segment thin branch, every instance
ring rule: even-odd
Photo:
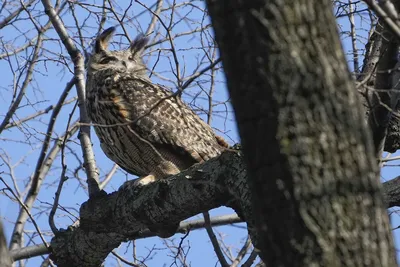
[[[36,65],[43,42],[43,38],[42,34],[39,34],[33,53],[33,55],[31,59],[28,64],[28,68],[26,76],[17,97],[13,103],[11,105],[1,124],[0,125],[0,134],[1,134],[19,106],[22,100],[25,95],[26,90],[28,86],[31,81],[35,65]]]
[[[51,167],[57,155],[60,151],[64,136],[62,136],[55,141],[53,146],[50,150],[43,164],[38,177],[38,182],[37,187],[40,187],[44,179]],[[10,244],[10,250],[14,250],[18,248],[18,241],[22,235],[23,225],[27,219],[27,212],[21,211],[18,216],[17,221],[22,223],[17,223],[13,231],[13,235]],[[25,206],[31,209],[33,203],[37,196],[28,196],[25,200]],[[78,128],[73,126],[66,134],[69,138],[75,134]]]
[[[67,140],[67,135],[65,135],[61,147],[61,160],[62,172],[60,178],[59,184],[56,192],[53,205],[49,215],[49,224],[52,230],[52,231],[55,235],[59,232],[54,222],[54,216],[58,207],[59,199],[63,185],[67,178],[65,175],[67,169],[67,165],[65,163],[65,148]],[[75,105],[69,116],[66,128],[66,133],[68,133],[68,129],[70,125],[72,118],[73,115],[77,106],[78,105]],[[77,120],[74,124],[73,122],[73,127],[77,126]]]
[[[148,7],[139,1],[135,0],[135,2],[139,3],[139,4],[150,12],[152,13],[152,15],[158,18],[158,20],[165,30],[166,30],[168,38],[171,47],[170,51],[171,50],[175,64],[175,66],[176,72],[173,72],[175,76],[177,79],[178,89],[179,95],[181,94],[183,90],[180,72],[179,62],[171,33],[171,27],[166,26],[166,25],[159,16],[159,15],[154,12]],[[173,16],[173,10],[172,8],[171,18],[170,16],[171,22],[170,24],[172,24]]]
[[[385,21],[385,22],[392,31],[396,36],[398,38],[400,38],[400,28],[396,23],[389,15],[386,11],[383,10],[375,0],[366,0],[364,1],[369,7],[369,8],[373,10],[381,19]],[[384,1],[382,2],[386,2],[388,1]]]
[[[60,97],[51,115],[44,141],[41,150],[31,182],[30,189],[25,199],[24,204],[29,210],[32,208],[34,201],[35,201],[42,183],[43,175],[42,177],[43,172],[44,164],[47,153],[50,143],[52,134],[55,124],[56,120],[65,100],[74,84],[77,81],[73,78],[70,82],[67,83],[66,87]],[[24,228],[27,217],[27,214],[21,211],[17,219],[18,223],[15,225],[11,241],[10,249],[15,249],[17,244],[22,235],[22,232]]]
[[[150,23],[146,31],[145,35],[147,36],[152,33],[158,20],[159,16],[160,13],[163,5],[163,0],[158,0],[157,2],[157,6],[155,12],[153,13],[157,15],[153,15]]]
[[[188,79],[182,86],[182,90],[186,89],[193,81],[211,69],[212,69],[218,64],[221,62],[221,58],[218,58],[211,64],[205,68],[201,70],[200,71],[195,73],[188,77]]]
[[[69,35],[63,23],[52,6],[49,0],[41,0],[45,10],[45,12],[49,17],[56,31],[67,50],[74,63],[74,71],[76,82],[76,87],[78,96],[80,112],[80,121],[83,123],[90,123],[85,104],[86,102],[84,68],[84,60],[81,52],[76,47],[73,40]],[[96,195],[100,192],[99,185],[99,176],[95,160],[90,137],[90,127],[88,126],[82,125],[80,131],[79,137],[84,159],[84,164],[87,176],[87,180],[89,191],[89,197]]]
[[[120,167],[116,164],[114,164],[112,168],[108,174],[106,176],[104,180],[100,183],[99,187],[102,191],[104,188],[109,182],[118,169]]]
[[[13,12],[7,17],[0,21],[0,29],[1,29],[6,26],[7,26],[9,22],[19,15],[24,9],[28,7],[37,0],[31,0],[25,4],[23,3],[20,8],[19,8]]]
[[[359,71],[359,59],[357,45],[356,32],[354,15],[353,8],[354,8],[353,5],[352,0],[348,0],[349,2],[349,15],[348,13],[350,25],[350,32],[352,45],[353,61],[353,65],[354,73],[356,73],[356,75]]]
[[[230,267],[237,267],[244,257],[249,249],[251,248],[251,241],[250,236],[248,236],[245,243],[239,252],[237,256],[233,262],[232,263]]]
[[[203,214],[205,223],[205,228],[212,244],[215,252],[220,263],[222,267],[229,267],[229,265],[226,260],[224,256],[218,241],[213,231],[211,226],[210,217],[208,212],[204,212]]]
[[[39,227],[29,210],[30,210],[21,200],[14,192],[12,189],[1,176],[0,179],[6,187],[11,193],[25,211],[31,220],[34,226],[37,231],[37,233],[41,239],[44,245],[48,250],[49,248],[49,246],[44,238],[42,234],[42,232]]]
[[[255,248],[254,250],[253,248],[253,250],[250,255],[248,259],[243,264],[241,267],[251,267],[253,263],[257,257],[258,255]]]
[[[131,43],[131,40],[129,36],[128,32],[125,27],[124,24],[123,20],[124,20],[126,12],[124,15],[121,20],[120,18],[119,18],[117,13],[116,13],[111,0],[107,0],[110,6],[110,9],[109,9],[116,19],[123,30],[126,38],[128,39],[129,43]],[[127,10],[132,6],[132,2],[131,1],[127,8]]]
[[[14,260],[15,261],[20,260],[47,254],[51,252],[47,248],[42,245],[34,245],[36,246],[31,246],[13,250],[9,252]],[[230,225],[243,222],[243,220],[235,214],[218,216],[211,218],[211,226],[215,227],[217,226]],[[205,227],[205,223],[204,219],[199,219],[197,220],[181,222],[179,227],[177,233],[185,234],[190,231],[195,230],[203,229]],[[151,231],[145,230],[134,240],[156,236]]]
[[[44,114],[46,114],[55,108],[55,105],[51,105],[46,108],[28,116],[19,120],[15,122],[10,123],[4,128],[7,129],[14,127],[19,126],[23,123],[35,118]],[[77,97],[74,97],[66,101],[62,104],[63,106],[71,103],[77,100]]]
[[[143,265],[136,264],[132,262],[128,261],[118,254],[118,253],[114,251],[110,252],[117,258],[129,266],[138,267],[142,267]]]

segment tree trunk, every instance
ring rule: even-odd
[[[364,60],[362,72],[358,79],[364,99],[365,106],[367,107],[369,128],[371,129],[373,142],[375,150],[375,154],[378,159],[380,158],[384,149],[389,152],[393,153],[397,150],[398,136],[394,130],[398,124],[398,120],[392,117],[392,110],[396,109],[398,98],[398,94],[394,93],[394,88],[391,77],[396,72],[388,70],[394,70],[397,62],[398,44],[396,38],[391,32],[389,27],[384,23],[383,19],[379,19],[374,31],[367,45],[367,50]],[[389,141],[385,143],[388,130],[389,122],[391,122],[389,130]]]
[[[384,207],[376,160],[370,134],[365,125],[363,112],[347,66],[340,42],[330,0],[304,0],[300,1],[284,0],[259,0],[255,1],[235,0],[227,1],[207,0],[208,6],[220,51],[235,112],[249,174],[249,184],[252,195],[253,209],[257,233],[252,238],[266,266],[396,266],[394,251],[387,213]]]
[[[2,224],[0,221],[0,267],[11,267],[12,262],[11,261],[7,247],[4,233]]]

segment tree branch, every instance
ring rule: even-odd
[[[14,261],[17,261],[22,259],[26,259],[50,253],[49,249],[44,245],[40,244],[22,248],[11,251],[10,253]],[[213,217],[211,219],[211,226],[216,227],[216,226],[229,225],[243,222],[243,220],[235,214],[231,214],[229,215],[225,215]],[[185,234],[190,231],[202,229],[205,227],[205,223],[204,219],[194,220],[181,222],[179,227],[176,233]],[[135,240],[156,236],[150,230],[146,229],[140,233],[140,234]]]
[[[45,9],[45,12],[49,17],[55,29],[68,52],[74,64],[74,71],[80,111],[80,122],[82,123],[79,136],[84,160],[84,164],[86,172],[89,191],[89,197],[93,196],[100,192],[99,185],[99,176],[95,160],[90,137],[90,126],[87,125],[90,123],[85,104],[86,100],[85,91],[84,62],[82,54],[75,45],[72,38],[70,38],[66,29],[63,23],[51,4],[49,0],[42,0],[42,3]]]
[[[203,164],[199,164],[177,175],[136,190],[132,187],[133,181],[126,182],[118,191],[103,197],[95,198],[83,204],[80,211],[81,219],[80,226],[72,227],[56,236],[51,242],[52,258],[61,266],[75,266],[67,264],[76,264],[82,266],[98,266],[109,253],[122,242],[130,240],[154,236],[154,232],[165,224],[181,221],[203,211],[224,205],[232,207],[240,214],[242,218],[230,215],[212,218],[211,225],[215,226],[240,222],[244,220],[248,222],[250,234],[253,229],[253,223],[250,218],[252,211],[249,198],[250,194],[246,181],[246,174],[242,157],[237,152],[227,151],[218,158],[209,161]],[[400,205],[400,181],[400,177],[385,183],[383,185],[388,206]],[[18,260],[50,253],[45,247],[39,245],[11,251],[12,259]],[[176,232],[184,234],[191,230],[203,228],[205,223],[203,219],[181,223]]]
[[[137,238],[148,229],[153,232],[161,232],[165,226],[176,224],[183,220],[201,212],[224,205],[232,207],[241,215],[243,219],[251,213],[248,187],[246,183],[246,172],[241,157],[238,152],[227,151],[221,156],[204,164],[195,166],[175,176],[162,180],[139,189],[133,186],[134,181],[128,181],[117,191],[105,196],[100,196],[90,200],[82,205],[80,211],[81,222],[79,227],[71,227],[66,231],[56,235],[51,242],[52,258],[59,266],[99,266],[107,255],[122,242]]]

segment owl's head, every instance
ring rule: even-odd
[[[145,47],[149,40],[148,38],[141,34],[137,36],[127,50],[113,51],[108,50],[109,41],[115,31],[115,27],[112,27],[107,29],[101,34],[98,37],[95,42],[93,54],[91,55],[87,64],[88,75],[92,75],[99,71],[110,70],[120,72],[128,72],[140,76],[146,76],[146,68],[142,59],[142,55]]]

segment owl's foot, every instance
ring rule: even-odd
[[[121,185],[119,189],[120,190],[134,190],[132,191],[140,190],[145,186],[156,181],[157,180],[155,176],[153,175],[148,175],[134,180],[132,181],[128,181]]]
[[[157,180],[155,176],[151,174],[149,175],[148,175],[144,177],[139,178],[134,181],[134,186],[137,187],[142,187],[148,184],[155,182]]]

